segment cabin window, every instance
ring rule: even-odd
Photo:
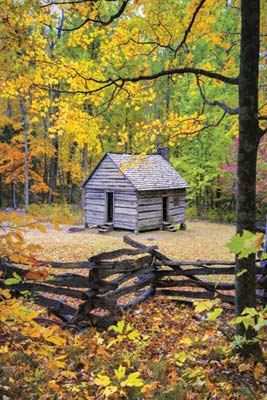
[[[179,196],[175,196],[173,199],[173,204],[175,207],[179,207],[179,199],[180,201]]]

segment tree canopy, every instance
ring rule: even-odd
[[[256,207],[256,165],[258,145],[261,139],[261,155],[266,151],[267,109],[265,101],[266,79],[266,7],[263,0],[223,0],[115,1],[91,0],[69,1],[21,1],[8,0],[0,5],[1,17],[1,92],[0,96],[1,114],[0,179],[2,204],[12,201],[14,206],[24,201],[26,209],[30,202],[51,202],[59,199],[78,203],[80,184],[105,151],[152,152],[160,145],[170,145],[175,164],[186,170],[195,157],[197,161],[187,174],[193,182],[191,197],[192,202],[199,210],[222,205],[222,191],[226,191],[231,208],[237,199],[237,230],[239,234],[245,229],[255,231]],[[237,314],[246,307],[255,305],[255,258],[251,257],[237,262],[237,274],[246,268],[252,280],[243,275],[237,279]],[[266,176],[266,162],[259,156],[258,168],[260,176],[258,199],[267,204],[263,183]],[[237,181],[229,176],[229,165],[237,165]],[[234,138],[238,138],[238,156]]]

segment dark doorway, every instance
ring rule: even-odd
[[[168,221],[168,197],[164,196],[162,199],[163,213],[163,221]]]
[[[107,222],[113,222],[113,216],[114,200],[114,196],[113,192],[108,192],[107,195]]]

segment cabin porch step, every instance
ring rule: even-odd
[[[107,233],[113,230],[113,223],[106,223],[102,225],[101,225],[98,230],[99,233]]]
[[[171,232],[176,232],[177,230],[170,222],[162,221],[162,226],[163,230],[165,230]]]

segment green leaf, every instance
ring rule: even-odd
[[[195,312],[200,312],[210,310],[214,305],[214,301],[210,300],[206,300],[208,301],[203,301],[197,304],[195,308]]]
[[[247,307],[242,311],[241,315],[245,315],[256,316],[258,315],[258,311],[255,308],[251,307]]]
[[[131,387],[139,387],[144,385],[143,381],[139,377],[140,373],[139,372],[135,372],[130,374],[129,375],[126,380],[121,383],[121,386],[124,387],[126,386]]]
[[[244,269],[242,270],[235,275],[238,277],[239,277],[248,272],[247,269]]]
[[[124,378],[126,370],[126,368],[120,365],[118,369],[115,370],[115,376],[118,378],[116,379],[122,380],[120,379]]]
[[[233,323],[238,324],[242,323],[247,330],[250,327],[255,327],[256,324],[255,319],[253,315],[246,315],[244,316],[238,316],[237,318],[233,319]]]
[[[233,318],[231,322],[231,325],[235,324],[239,324],[243,322],[243,317],[239,316],[240,317]]]
[[[259,328],[266,327],[267,325],[267,319],[261,318],[259,318],[256,325],[255,326],[255,330],[257,331],[261,329]]]
[[[9,278],[7,279],[3,282],[7,285],[15,285],[20,283],[22,281],[15,278]]]
[[[132,326],[129,322],[126,327],[125,333],[126,332],[127,333],[131,331],[133,328],[133,324]]]
[[[207,316],[210,321],[214,321],[215,320],[220,316],[223,311],[223,309],[221,308],[217,308],[212,312],[207,314]]]
[[[108,329],[109,331],[113,330],[115,332],[122,334],[124,329],[125,324],[124,320],[122,320],[118,322],[116,326],[115,325],[111,325]]]
[[[8,278],[3,282],[7,285],[13,285],[18,284],[22,282],[22,278],[15,272],[11,275],[13,275],[13,278]]]
[[[128,339],[133,340],[139,337],[140,335],[139,331],[138,330],[134,330],[132,331],[127,335]]]
[[[226,248],[227,246],[231,252],[237,254],[239,258],[243,258],[247,257],[251,254],[255,253],[260,250],[262,244],[264,239],[264,234],[260,233],[254,234],[246,230],[244,230],[242,235],[238,234],[234,236],[230,242],[226,244]]]
[[[13,276],[14,278],[20,281],[22,281],[21,275],[20,277],[15,271],[13,274]]]
[[[242,323],[243,321],[243,325],[244,325],[246,330],[250,327],[255,327],[255,319],[253,317],[249,316],[245,317],[244,316]]]
[[[179,367],[183,365],[187,358],[187,353],[185,351],[181,351],[181,352],[175,354],[174,356],[176,361],[176,365],[180,366]]]

